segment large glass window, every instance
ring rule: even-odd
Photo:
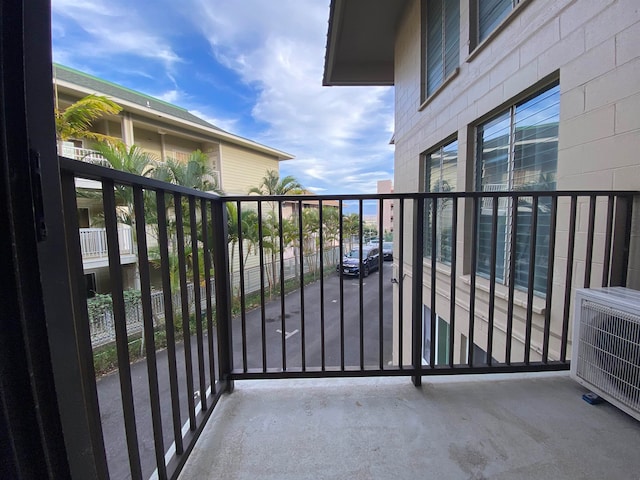
[[[459,0],[423,0],[423,11],[425,12],[424,25],[426,29],[424,50],[426,54],[423,98],[427,98],[455,71],[459,64],[459,38],[460,34],[459,23],[460,19],[459,6]]]
[[[477,0],[478,24],[478,43],[483,41],[509,14],[521,0]]]
[[[559,109],[559,85],[555,84],[533,97],[515,105],[499,115],[477,127],[477,190],[485,192],[514,191],[551,191],[556,189]],[[516,218],[516,242],[511,241],[512,207],[510,200],[505,197],[498,200],[496,268],[496,279],[506,283],[512,274],[516,286],[527,288],[529,267],[531,239],[534,233],[531,229],[531,219],[533,203],[532,197],[519,197]],[[537,218],[534,289],[539,293],[544,293],[546,288],[548,253],[550,230],[550,197],[539,197]],[[490,273],[491,239],[493,215],[493,200],[485,197],[480,204],[477,255],[477,272],[487,277]],[[510,274],[508,269],[511,255],[515,255],[515,270]],[[513,242],[515,246],[514,252],[509,248]]]
[[[430,153],[425,155],[425,190],[429,192],[452,192],[456,190],[456,186],[458,151],[458,144],[457,140],[445,145]],[[451,264],[452,246],[452,203],[451,198],[438,198],[436,205],[436,243],[435,250],[436,258],[440,263]],[[432,235],[433,223],[432,218],[433,214],[432,201],[428,199],[425,205],[425,213],[426,219],[424,255],[429,258],[432,254]]]

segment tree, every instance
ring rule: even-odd
[[[359,236],[360,226],[360,219],[359,214],[353,213],[343,217],[343,238],[346,237],[348,238],[349,250],[353,250],[353,238]]]
[[[280,225],[276,213],[276,207],[274,203],[270,202],[271,211],[266,214],[263,219],[263,248],[271,253],[271,271],[268,277],[270,287],[276,284],[276,257],[279,250],[279,240],[280,232],[284,227],[284,225]],[[280,178],[279,173],[274,170],[269,170],[262,180],[259,186],[250,188],[248,194],[269,195],[303,194],[303,189],[300,183],[292,176],[287,176]]]
[[[278,172],[274,170],[269,170],[262,180],[258,187],[249,188],[248,194],[269,195],[301,194],[303,189],[300,183],[292,176],[286,176],[281,179]]]
[[[338,208],[331,206],[323,206],[322,210],[323,220],[323,244],[326,249],[330,248],[332,253],[330,263],[337,263],[338,260],[335,256],[335,246],[339,239],[339,233],[340,214]]]
[[[192,152],[186,162],[184,162],[171,158],[169,158],[155,169],[154,176],[156,179],[203,191],[212,191],[221,194],[220,186],[212,168],[209,165],[209,159],[207,155],[199,150]]]
[[[106,115],[116,115],[123,109],[118,104],[104,96],[94,95],[88,95],[69,106],[65,109],[61,111],[56,106],[55,115],[56,133],[58,140],[63,141],[73,138],[84,138],[101,142],[108,141],[112,142],[116,139],[112,137],[91,131],[93,121]]]

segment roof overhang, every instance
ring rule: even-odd
[[[331,0],[323,82],[324,86],[372,85],[385,86],[394,85],[394,58],[396,27],[401,15],[405,8],[408,0]]]

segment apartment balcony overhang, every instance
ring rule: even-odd
[[[370,86],[374,85],[389,86],[394,85],[394,59],[396,26],[407,3],[406,0],[331,0],[323,82],[324,86]]]

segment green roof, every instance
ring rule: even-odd
[[[155,111],[167,114],[177,118],[220,131],[225,131],[218,127],[190,113],[185,109],[142,93],[126,88],[116,84],[58,64],[54,64],[54,78],[77,85],[107,96],[128,101],[145,108],[149,108]]]

